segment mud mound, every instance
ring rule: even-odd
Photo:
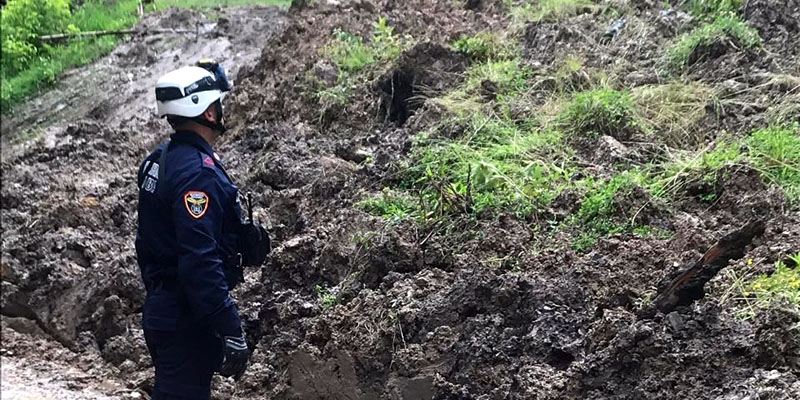
[[[739,318],[725,299],[740,274],[771,273],[770,266],[799,249],[800,217],[758,171],[743,164],[729,166],[710,178],[687,183],[675,202],[663,203],[638,186],[614,196],[607,219],[612,223],[646,225],[672,232],[669,237],[631,233],[608,234],[583,253],[571,248],[572,233],[558,227],[581,207],[582,193],[564,191],[551,205],[527,219],[509,213],[451,214],[434,222],[428,214],[399,221],[368,215],[361,201],[402,180],[398,169],[420,132],[433,132],[445,140],[463,136],[464,127],[443,126],[444,111],[426,99],[460,87],[473,61],[452,49],[452,42],[463,34],[509,29],[507,1],[319,1],[292,9],[286,20],[272,8],[230,12],[215,22],[195,16],[226,42],[190,49],[198,58],[220,49],[251,49],[225,51],[226,61],[253,60],[239,75],[227,109],[233,128],[215,147],[244,192],[253,192],[257,217],[267,225],[276,245],[263,269],[246,271],[246,282],[235,291],[249,344],[255,349],[249,369],[237,384],[216,380],[217,398],[270,399],[465,399],[474,398],[537,399],[795,398],[800,391],[796,310],[757,310],[749,321]],[[3,219],[2,294],[3,328],[15,332],[3,345],[25,356],[37,350],[24,339],[36,336],[61,361],[84,363],[125,380],[128,391],[153,385],[139,324],[143,292],[133,256],[135,167],[145,153],[162,139],[166,129],[142,106],[129,115],[115,102],[84,113],[105,123],[85,121],[55,128],[30,142],[15,145],[3,159],[2,215]],[[538,22],[521,28],[521,61],[535,78],[553,73],[567,55],[580,59],[585,68],[614,72],[618,89],[663,83],[659,57],[676,36],[698,24],[679,12],[662,13],[658,1],[622,2],[629,24],[611,41],[601,37],[616,15],[592,9],[556,23]],[[724,129],[739,137],[770,119],[760,101],[773,102],[790,94],[794,87],[774,75],[791,59],[779,54],[766,62],[741,51],[724,51],[713,61],[698,61],[684,78],[706,81],[727,101],[723,111],[710,110],[698,125],[704,134],[686,148],[702,144]],[[319,56],[337,28],[368,39],[379,16],[385,17],[396,33],[416,40],[396,58],[366,69],[343,105],[320,101],[309,79],[331,88],[341,77],[337,66]],[[765,229],[702,283],[704,296],[660,312],[643,313],[660,288],[721,238],[750,220],[764,218]],[[566,143],[582,169],[570,181],[588,176],[604,179],[632,165],[648,165],[671,151],[640,131],[628,136],[601,136],[589,143]],[[776,2],[751,1],[744,15],[778,46],[788,46],[781,37],[797,28],[775,16],[794,12]],[[158,68],[190,62],[167,37],[153,41],[168,48],[155,54]],[[153,49],[133,43],[116,51],[130,64],[153,62]],[[557,89],[553,83],[535,87],[531,95],[544,103]],[[481,85],[483,106],[497,101],[490,83]],[[174,12],[172,26],[186,25],[184,12]],[[574,86],[586,90],[593,81],[586,76]],[[253,26],[276,30],[262,38]]]

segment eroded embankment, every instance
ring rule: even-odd
[[[787,400],[800,394],[798,312],[793,306],[754,307],[751,319],[740,319],[737,280],[774,271],[774,263],[800,251],[800,219],[789,186],[774,176],[761,140],[797,136],[797,127],[782,124],[797,119],[798,66],[797,24],[776,15],[799,15],[792,2],[752,1],[737,13],[756,29],[763,44],[750,48],[726,35],[690,49],[678,65],[665,60],[681,37],[710,23],[650,1],[566,2],[577,6],[554,11],[497,1],[385,1],[320,2],[292,12],[285,26],[266,42],[259,61],[242,73],[228,102],[233,128],[218,149],[244,190],[253,192],[277,245],[264,269],[248,272],[247,283],[235,291],[254,353],[250,368],[235,389],[237,398],[397,398],[694,398],[729,399],[762,396]],[[130,248],[135,204],[130,179],[118,176],[97,215],[74,207],[88,192],[83,187],[42,189],[44,202],[30,204],[3,185],[3,216],[20,232],[39,228],[48,245],[16,237],[2,254],[18,277],[3,280],[16,288],[13,305],[40,321],[60,321],[49,311],[63,304],[75,326],[48,325],[49,333],[74,346],[75,354],[98,351],[104,362],[144,380],[149,363],[136,328],[142,294]],[[66,152],[43,141],[15,162],[27,166],[14,173],[4,161],[4,183],[39,182],[56,163],[88,147],[83,158],[134,164],[156,140],[131,150],[115,131],[83,124],[61,135],[63,143],[86,142]],[[695,301],[664,311],[642,312],[668,282],[725,235],[756,219],[765,227],[714,272]],[[116,216],[122,229],[112,238],[97,226]],[[610,40],[602,35],[623,14],[626,25]],[[85,280],[98,265],[108,269],[110,280]],[[62,288],[44,302],[37,281]],[[218,398],[230,398],[233,386],[218,382]],[[84,182],[96,176],[87,162]],[[64,201],[54,211],[51,192]]]

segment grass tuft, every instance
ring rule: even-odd
[[[633,115],[633,104],[630,93],[602,88],[578,93],[558,118],[558,125],[568,133],[580,135],[602,135],[619,136],[621,132],[628,130],[636,125]]]
[[[788,125],[768,127],[754,132],[746,142],[749,152],[751,162],[767,180],[781,187],[788,201],[794,204],[800,203],[800,122]]]
[[[698,17],[705,18],[714,18],[720,15],[736,13],[742,4],[742,0],[684,0],[682,6],[690,13]]]
[[[640,122],[644,131],[654,134],[658,141],[674,148],[693,146],[705,141],[699,122],[708,114],[707,107],[715,104],[719,101],[715,90],[704,84],[695,82],[689,83],[674,82],[662,85],[649,85],[637,87],[632,90],[632,97],[635,108],[636,120]]]
[[[378,196],[366,198],[355,205],[370,214],[381,217],[390,223],[396,223],[401,222],[410,218],[419,216],[419,209],[417,203],[408,195],[385,188],[382,193]]]
[[[516,5],[511,2],[511,11],[512,19],[520,23],[545,22],[557,22],[592,10],[597,7],[595,3],[589,0],[542,0],[532,3],[526,2],[521,5]]]
[[[681,36],[676,43],[669,51],[667,55],[667,61],[670,68],[675,71],[680,71],[706,56],[702,53],[709,50],[711,46],[720,43],[724,46],[732,46],[736,48],[754,48],[760,46],[761,40],[757,31],[736,15],[726,14],[718,16],[714,20]]]
[[[572,247],[578,251],[585,251],[595,243],[601,237],[608,235],[625,232],[635,232],[642,234],[651,231],[643,227],[635,226],[633,222],[626,219],[622,221],[619,217],[620,211],[617,203],[620,199],[629,195],[636,186],[642,186],[645,177],[640,171],[628,171],[615,175],[607,181],[600,181],[591,177],[582,180],[579,184],[585,191],[579,211],[567,220],[567,225],[581,229],[577,237],[572,243]]]
[[[453,43],[453,47],[460,52],[475,60],[482,60],[508,58],[511,52],[508,45],[495,33],[487,32],[481,32],[473,36],[463,35]]]

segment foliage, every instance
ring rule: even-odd
[[[800,122],[789,125],[768,127],[754,132],[746,142],[751,162],[769,181],[773,182],[782,188],[788,200],[794,203],[800,201]]]
[[[463,35],[453,43],[453,47],[460,52],[475,60],[481,60],[505,58],[508,54],[508,50],[499,36],[490,32],[481,32],[473,36]]]
[[[0,14],[0,41],[2,45],[2,73],[3,77],[15,75],[24,69],[43,49],[39,42],[38,37],[45,34],[66,32],[70,23],[71,14],[68,0],[10,0]]]
[[[742,4],[742,0],[684,0],[682,6],[693,15],[700,17],[708,17],[713,18],[720,15],[727,14],[731,14],[736,12]]]
[[[362,37],[339,29],[335,29],[332,40],[321,50],[322,56],[329,58],[338,67],[339,71],[336,84],[332,87],[316,87],[316,97],[329,104],[341,105],[345,104],[357,79],[356,76],[363,70],[375,64],[392,60],[398,57],[410,44],[412,39],[407,36],[400,37],[394,33],[394,28],[389,25],[386,17],[380,17],[373,24],[373,33],[371,43],[367,44]]]
[[[636,227],[631,221],[620,221],[615,217],[619,212],[616,202],[621,197],[627,196],[635,186],[642,186],[644,179],[644,175],[637,171],[628,171],[615,175],[607,181],[599,181],[591,177],[585,179],[579,184],[587,190],[581,202],[578,212],[567,221],[569,225],[580,228],[581,232],[576,240],[572,244],[573,248],[579,251],[584,251],[596,242],[598,238],[612,234],[636,230],[640,234],[645,232],[642,227]]]
[[[524,89],[526,76],[528,71],[521,65],[519,60],[515,59],[506,60],[490,61],[476,64],[467,71],[466,85],[466,89],[470,91],[478,89],[484,81],[489,81],[497,85],[501,94],[505,92],[517,92]]]
[[[421,191],[429,209],[456,211],[469,211],[479,214],[488,210],[506,210],[523,217],[548,204],[565,187],[572,172],[568,159],[568,151],[562,142],[562,135],[556,131],[530,129],[518,126],[498,116],[478,113],[462,118],[456,117],[452,124],[464,126],[467,133],[454,140],[441,138],[431,134],[416,142],[409,166],[406,171],[408,185]]]
[[[4,113],[15,104],[44,87],[53,83],[61,72],[66,69],[86,64],[106,54],[115,47],[119,39],[112,36],[72,40],[64,44],[42,45],[35,50],[35,56],[25,62],[25,68],[18,70],[3,65],[2,80],[2,99],[0,107]],[[86,31],[127,28],[133,25],[137,18],[136,9],[138,0],[119,0],[112,6],[99,0],[84,1],[69,17],[65,31]],[[4,34],[13,32],[16,28],[6,29],[10,23],[9,3],[2,13]],[[45,27],[43,31],[36,33],[47,34],[59,32],[58,23],[54,22],[52,26]],[[3,62],[8,61],[4,48]]]
[[[741,276],[733,275],[733,283],[729,291],[729,295],[732,293],[739,304],[737,308],[737,315],[743,319],[749,319],[755,316],[758,310],[765,309],[779,303],[789,304],[794,307],[800,307],[800,252],[790,256],[792,267],[781,261],[776,262],[774,271],[769,274],[762,274],[749,280],[747,275]],[[747,265],[752,266],[753,262],[750,258]],[[729,296],[726,295],[723,301]]]
[[[337,28],[334,32],[332,41],[322,49],[322,55],[329,58],[345,73],[355,73],[378,61],[395,59],[406,47],[407,38],[400,38],[395,35],[393,27],[389,26],[386,17],[380,17],[377,21],[373,23],[373,36],[371,45],[366,44],[362,37]]]
[[[381,217],[391,223],[401,222],[419,214],[417,204],[407,195],[386,188],[379,196],[367,198],[359,202],[356,206],[373,215]]]
[[[549,22],[556,22],[570,17],[575,16],[592,9],[597,6],[590,0],[541,0],[536,2],[526,2],[521,5],[515,5],[511,4],[511,11],[513,19],[522,23],[527,23],[544,21]]]
[[[315,292],[316,292],[321,305],[322,305],[323,309],[329,309],[339,303],[339,298],[328,289],[320,285],[315,285]]]
[[[153,11],[169,8],[195,8],[230,7],[243,6],[253,4],[270,5],[287,7],[291,4],[291,0],[155,0],[153,3]]]
[[[707,115],[707,105],[718,102],[715,90],[708,86],[697,82],[687,83],[674,82],[660,85],[646,85],[632,89],[632,97],[635,108],[636,119],[645,131],[654,133],[656,138],[661,142],[672,147],[681,147],[689,145],[699,144],[704,139],[700,130],[699,122]]]
[[[716,17],[713,21],[682,35],[668,52],[667,61],[671,69],[678,71],[688,66],[694,59],[696,51],[702,47],[711,45],[716,42],[731,41],[736,47],[753,48],[760,46],[761,40],[757,31],[736,15],[725,14]]]
[[[701,181],[714,184],[718,174],[724,167],[735,164],[743,160],[743,155],[740,149],[741,145],[735,141],[721,141],[712,146],[696,152],[679,152],[669,161],[660,166],[652,178],[650,186],[651,191],[655,196],[670,199],[689,183]]]
[[[337,29],[334,32],[334,38],[323,50],[323,55],[330,58],[342,71],[349,72],[357,72],[373,62],[374,58],[373,52],[368,46],[363,43],[363,39],[348,32]]]
[[[633,115],[633,105],[630,93],[603,88],[578,93],[558,118],[559,124],[567,133],[587,135],[613,135],[636,125]]]
[[[373,23],[373,51],[375,59],[384,60],[392,60],[398,57],[407,46],[407,42],[411,39],[407,37],[401,38],[394,34],[394,28],[388,25],[388,20],[384,17],[379,17],[377,21]]]

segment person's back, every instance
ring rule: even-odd
[[[210,382],[215,370],[226,376],[241,376],[249,354],[237,309],[227,291],[242,280],[242,265],[261,265],[268,250],[266,231],[251,221],[247,224],[243,223],[238,198],[238,190],[211,146],[223,131],[220,78],[199,67],[186,67],[165,75],[156,87],[160,115],[166,116],[176,131],[169,140],[147,156],[140,166],[137,181],[139,189],[139,222],[136,241],[137,258],[147,293],[143,310],[143,328],[156,373],[153,399],[206,399],[210,397]]]

